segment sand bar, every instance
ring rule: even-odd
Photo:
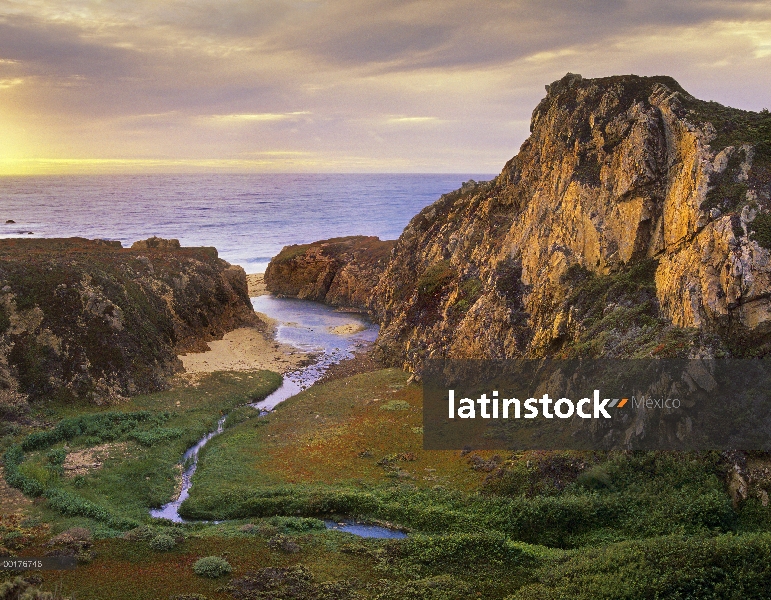
[[[357,322],[354,322],[332,327],[329,330],[333,333],[340,335],[350,335],[364,330],[367,328],[364,324]]]

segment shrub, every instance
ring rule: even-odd
[[[176,545],[175,539],[169,535],[163,534],[159,534],[150,540],[149,544],[152,549],[156,551],[167,551],[173,549]]]
[[[230,573],[232,569],[231,565],[223,558],[215,556],[209,556],[197,560],[193,567],[194,573],[199,576],[215,579]]]
[[[93,443],[100,443],[106,441],[113,441],[131,432],[142,422],[152,421],[157,425],[168,419],[168,414],[164,413],[154,416],[148,411],[137,411],[128,413],[107,412],[62,419],[53,429],[33,433],[27,436],[22,442],[22,450],[27,451],[44,449],[61,442],[68,441],[81,436],[88,438]]]
[[[52,465],[60,466],[64,464],[66,457],[67,453],[65,449],[61,448],[57,448],[49,451],[46,455],[48,462]]]
[[[23,451],[20,446],[14,445],[9,448],[4,455],[5,475],[5,479],[10,486],[19,490],[24,494],[28,496],[35,497],[41,496],[44,491],[44,485],[35,479],[28,476],[19,469],[24,459]]]
[[[49,488],[44,494],[51,508],[66,516],[80,516],[89,518],[106,523],[109,526],[115,529],[122,530],[132,529],[137,527],[138,523],[134,520],[117,517],[113,515],[103,507],[72,493],[62,489],[54,488]]]
[[[19,599],[28,600],[68,600],[57,592],[51,593],[42,591],[32,585],[28,580],[21,577],[17,577],[13,580],[0,583],[0,600],[15,600]]]
[[[152,446],[162,442],[181,437],[183,433],[183,430],[179,428],[172,428],[156,427],[146,431],[135,431],[131,433],[129,437],[144,446]]]
[[[460,600],[474,597],[474,588],[467,583],[450,575],[438,576],[404,582],[382,579],[376,584],[369,585],[367,589],[373,593],[372,600],[401,600],[407,598],[414,600]]]
[[[751,239],[755,241],[764,248],[771,249],[771,214],[765,213],[760,213],[748,226]]]
[[[232,580],[224,589],[232,597],[241,599],[310,600],[352,600],[362,598],[353,590],[360,586],[356,580],[348,580],[329,582],[316,582],[312,573],[308,568],[302,565],[296,565],[288,567],[267,567]],[[415,596],[402,596],[401,598],[418,598]]]
[[[292,517],[276,516],[267,520],[268,524],[282,530],[286,533],[293,532],[324,531],[326,527],[323,521],[315,518]]]

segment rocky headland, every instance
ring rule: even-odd
[[[414,216],[392,249],[381,241],[370,251],[359,237],[356,249],[340,251],[341,239],[285,248],[273,261],[266,274],[267,289],[285,295],[365,308],[381,326],[377,351],[388,363],[419,372],[426,357],[577,357],[756,356],[768,353],[771,336],[771,116],[697,100],[670,77],[619,76],[593,80],[570,74],[546,87],[547,94],[533,111],[530,136],[494,180],[482,183],[469,182]]]
[[[323,302],[329,305],[368,311],[374,307],[374,300],[370,293],[379,282],[391,256],[396,241],[381,241],[378,237],[352,236],[319,241],[311,244],[286,246],[271,262],[266,270],[264,280],[268,291],[276,295]]]
[[[155,238],[138,242],[128,249],[115,242],[74,238],[37,240],[25,239],[0,240],[0,405],[11,406],[30,399],[85,399],[98,403],[166,387],[169,376],[183,369],[178,354],[207,350],[207,342],[221,338],[227,332],[243,326],[266,328],[252,310],[244,270],[219,259],[215,248],[181,248],[178,241]]]

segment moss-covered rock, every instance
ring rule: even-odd
[[[181,368],[177,353],[207,349],[206,343],[239,326],[258,323],[248,297],[244,270],[217,258],[216,251],[206,248],[185,248],[156,242],[125,250],[119,243],[74,239],[0,240],[0,395],[26,394],[33,398],[85,399],[98,401],[165,388],[167,377]]]

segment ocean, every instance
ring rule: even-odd
[[[396,239],[411,218],[423,208],[471,178],[479,181],[494,178],[493,174],[176,174],[165,175],[148,174],[144,175],[89,175],[0,177],[0,237],[79,237],[118,240],[125,246],[151,236],[179,239],[183,246],[215,246],[224,260],[243,266],[248,273],[263,273],[270,259],[286,245],[355,234],[374,235],[384,239]]]

